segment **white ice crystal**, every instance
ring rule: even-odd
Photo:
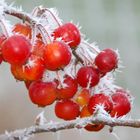
[[[47,121],[44,115],[45,112],[43,111],[38,115],[37,116],[35,120],[35,124],[38,125],[44,125]]]
[[[103,93],[109,95],[113,93],[114,93],[117,88],[121,88],[120,87],[114,84],[115,80],[114,74],[111,72],[108,73],[103,77],[100,79],[100,81],[96,87],[95,86],[94,92],[97,93]]]

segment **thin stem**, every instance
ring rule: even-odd
[[[50,13],[52,17],[59,27],[62,25],[60,23],[54,14],[53,15],[52,11],[47,8],[43,8],[39,10],[43,11],[42,12],[42,13],[46,12],[46,11]]]
[[[32,34],[31,43],[33,47],[34,45],[36,40],[37,30],[37,25],[35,23],[32,27]]]
[[[18,11],[17,11],[13,9],[9,9],[11,10],[6,10],[3,12],[9,15],[11,15],[18,18],[26,21],[31,24],[35,23],[35,19],[34,21],[28,14]]]
[[[57,78],[59,82],[61,88],[63,88],[63,83],[60,77],[59,71],[56,71]]]
[[[42,36],[43,40],[45,44],[48,44],[52,42],[50,36],[46,30],[41,24],[37,24],[37,26]],[[46,41],[46,39],[47,39],[47,40]]]
[[[32,10],[31,15],[33,16],[37,16],[40,9],[39,7],[36,7]]]
[[[0,25],[3,32],[6,37],[9,37],[10,35],[5,25],[3,20],[1,18],[0,23]]]
[[[81,42],[81,43],[88,46],[94,50],[98,55],[99,53],[99,51],[93,47],[88,43],[84,41]]]
[[[84,65],[84,62],[81,57],[77,54],[75,49],[73,49],[72,52],[73,54],[79,62],[83,65]]]

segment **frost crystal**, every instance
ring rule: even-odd
[[[36,117],[35,122],[35,124],[38,125],[42,125],[46,123],[47,122],[45,117],[44,116],[44,111],[43,111]]]

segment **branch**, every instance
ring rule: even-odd
[[[16,10],[15,10],[11,8],[12,9],[5,9],[4,12],[6,14],[11,15],[18,18],[23,20],[26,21],[31,24],[35,22],[36,21],[32,18],[31,17],[31,16],[26,13]]]
[[[7,140],[22,140],[27,137],[29,137],[34,134],[48,132],[54,132],[62,130],[77,128],[80,129],[87,125],[87,124],[91,123],[98,124],[102,124],[107,125],[111,127],[120,126],[131,127],[136,128],[140,128],[140,120],[129,119],[125,119],[113,118],[106,116],[99,116],[95,117],[90,117],[79,119],[79,118],[75,120],[63,122],[54,122],[46,123],[42,125],[35,125],[28,128],[17,130],[16,130],[12,132],[0,135],[0,139]]]

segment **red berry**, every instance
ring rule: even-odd
[[[76,119],[77,116],[78,118],[80,111],[80,109],[78,105],[74,102],[70,100],[60,100],[62,101],[58,101],[55,106],[55,113],[57,117],[65,120],[71,120]]]
[[[87,86],[89,83],[91,88],[92,87],[98,84],[99,80],[100,80],[100,76],[97,70],[94,68],[90,66],[84,66],[86,67],[81,67],[78,72],[77,75],[77,80],[80,85],[80,86],[84,87],[88,87]]]
[[[2,63],[3,59],[2,55],[0,55],[0,65]]]
[[[30,43],[24,36],[18,35],[14,35],[10,37],[6,40],[5,41],[2,46],[2,54],[4,59],[11,64],[13,64],[20,65],[25,63],[30,55],[31,48],[31,44]]]
[[[102,124],[89,124],[84,127],[84,129],[86,129],[88,131],[99,131],[105,126]],[[80,116],[81,118],[86,117],[90,117],[92,115],[89,111],[87,106],[84,106],[81,111]]]
[[[131,108],[131,103],[130,103],[128,94],[126,94],[126,91],[121,90],[123,91],[118,90],[120,91],[115,91],[117,92],[113,94],[112,97],[113,104],[113,108],[111,112],[111,116],[115,117],[113,116],[115,116],[119,117],[125,115],[130,112]]]
[[[16,32],[23,35],[27,37],[29,37],[29,39],[31,39],[32,33],[31,27],[29,25],[25,24],[18,23],[14,26],[13,31],[14,32]]]
[[[2,45],[6,39],[6,36],[2,34],[0,36],[0,64],[1,64],[3,60],[2,51]]]
[[[99,70],[103,73],[109,72],[117,67],[118,62],[118,58],[116,52],[115,52],[111,49],[106,49],[102,51],[96,56],[95,61],[95,63]]]
[[[87,106],[84,106],[81,110],[80,114],[80,118],[86,117],[90,117],[92,115],[89,111]]]
[[[56,97],[56,84],[52,82],[44,82],[40,81],[36,81],[32,83],[29,87],[29,94],[30,98],[33,103],[38,105],[39,106],[43,107],[51,104],[55,101]]]
[[[32,83],[32,81],[24,81],[24,83],[27,89],[29,89],[29,88]]]
[[[53,33],[55,39],[58,38],[62,38],[62,40],[66,42],[71,47],[75,47],[79,45],[81,40],[81,38],[80,33],[78,29],[74,24],[70,23],[67,23],[63,25],[56,29],[55,28],[54,35]]]
[[[34,55],[31,55],[28,61],[25,65],[11,65],[11,71],[14,76],[17,80],[32,81],[38,80],[41,79],[45,70],[44,62],[41,58]]]
[[[102,124],[87,124],[89,125],[85,126],[85,129],[88,131],[92,131],[90,132],[95,131],[95,132],[99,131],[104,128],[104,125]]]
[[[45,64],[47,69],[50,70],[56,70],[64,67],[64,66],[68,65],[71,59],[71,53],[69,49],[68,45],[63,42],[58,41],[54,41],[56,42],[53,42],[49,44],[45,47],[44,58]]]
[[[57,90],[58,94],[58,99],[66,99],[71,98],[76,94],[78,87],[77,81],[69,76],[67,74],[64,79],[64,82],[63,83],[65,87],[63,87]]]
[[[93,114],[97,105],[104,105],[104,109],[108,112],[110,112],[112,110],[113,106],[113,104],[111,100],[110,96],[108,96],[102,93],[98,94],[95,94],[90,98],[88,106],[89,112]]]
[[[88,104],[90,97],[91,96],[89,90],[87,89],[82,89],[76,98],[77,105],[78,103],[80,106],[84,106]]]
[[[2,34],[0,36],[0,52],[1,54],[2,45],[5,40],[6,40],[6,36]]]

